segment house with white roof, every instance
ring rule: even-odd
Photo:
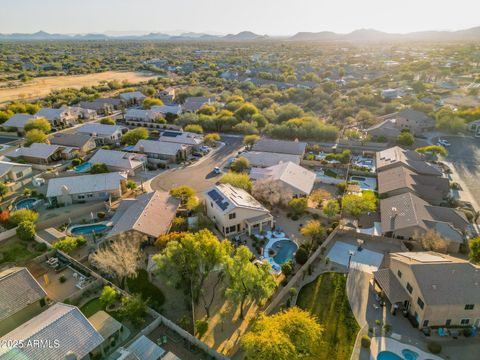
[[[223,235],[228,236],[246,232],[250,234],[264,230],[264,229],[273,228],[274,224],[274,219],[270,212],[250,194],[244,190],[233,186],[229,184],[220,184],[213,187],[205,192],[207,215],[215,224],[217,228]]]
[[[114,239],[126,237],[130,239],[138,239],[143,242],[147,241],[152,242],[160,236],[169,232],[172,223],[176,215],[178,207],[180,206],[180,200],[171,196],[168,192],[160,191],[153,191],[155,192],[145,193],[134,199],[123,199],[116,211],[112,219],[113,226],[106,236],[109,239]]]
[[[25,114],[15,114],[2,124],[2,127],[7,128],[14,128],[16,129],[18,133],[22,134],[25,132],[24,129],[25,125],[30,121],[38,118],[40,118],[35,115]]]
[[[161,163],[165,164],[166,163],[180,162],[186,159],[189,151],[189,147],[183,144],[174,143],[170,142],[163,142],[156,140],[140,140],[132,149],[132,151],[138,153],[147,155],[148,162],[156,164]]]
[[[293,196],[308,196],[311,192],[315,183],[316,175],[315,173],[300,166],[292,162],[286,162],[265,168],[252,168],[250,172],[250,177],[254,180],[259,181],[272,181],[279,184],[281,189],[287,193],[291,194]]]
[[[83,125],[77,129],[77,133],[84,133],[93,136],[96,142],[97,146],[113,144],[119,143],[122,136],[128,129],[126,127],[115,125],[111,125],[95,123],[90,123]]]
[[[55,162],[74,158],[78,153],[78,149],[70,147],[40,143],[34,143],[27,147],[19,147],[5,154],[5,156],[11,159],[20,159],[32,164],[48,165]]]
[[[81,360],[87,360],[102,353],[102,346],[104,339],[96,330],[83,314],[77,307],[61,303],[57,303],[0,338],[0,342],[8,345],[0,348],[0,360],[27,359],[56,359],[60,360],[73,358]],[[43,346],[7,346],[11,343],[20,343],[27,344],[43,344]]]
[[[119,151],[100,149],[87,161],[93,164],[105,164],[108,170],[114,172],[126,172],[130,176],[134,176],[136,172],[144,169],[147,161],[147,156],[143,154],[132,153],[130,152]]]
[[[138,91],[133,91],[135,92],[129,92],[121,93],[119,96],[120,99],[126,102],[127,105],[141,105],[146,97],[144,94]]]
[[[78,115],[71,111],[72,110],[68,107],[62,108],[57,109],[53,108],[41,108],[35,115],[39,117],[47,119],[54,127],[60,126],[73,125],[76,121],[78,119]]]
[[[299,165],[301,161],[302,157],[301,155],[289,154],[274,153],[270,152],[252,151],[244,152],[241,156],[246,158],[249,162],[251,167],[261,168],[273,166],[285,162],[291,162]]]
[[[111,173],[105,173],[89,175],[85,175],[57,178],[52,178],[48,181],[46,197],[52,205],[60,204],[69,205],[73,203],[79,203],[90,201],[104,201],[121,197],[125,189],[125,183],[128,176],[124,173],[115,172]]]
[[[4,335],[38,314],[46,308],[46,300],[47,294],[31,274],[25,267],[14,267],[0,272],[0,336]]]
[[[302,157],[304,156],[307,143],[298,141],[277,140],[269,139],[258,139],[253,145],[251,150],[253,151],[283,154],[297,155]]]

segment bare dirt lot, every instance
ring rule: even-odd
[[[66,88],[80,88],[84,86],[89,86],[96,85],[103,81],[109,81],[116,80],[121,81],[126,80],[133,83],[147,81],[158,76],[151,73],[143,72],[131,72],[110,71],[106,72],[83,75],[61,76],[36,78],[20,86],[8,88],[5,83],[0,83],[0,103],[21,99],[28,100],[46,96],[51,90]]]

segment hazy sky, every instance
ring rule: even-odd
[[[261,34],[282,35],[293,34],[299,31],[321,31],[328,30],[343,33],[362,28],[372,28],[389,32],[405,32],[425,30],[453,30],[479,26],[480,0],[280,0],[103,0],[0,0],[0,9],[3,16],[0,25],[0,33],[47,31],[61,33],[79,33],[117,31],[168,32],[189,31],[219,33],[234,33],[245,30],[250,30]]]

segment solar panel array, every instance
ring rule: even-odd
[[[161,136],[168,137],[176,137],[182,134],[179,132],[165,131],[163,132],[162,132]]]
[[[220,207],[222,211],[226,210],[228,208],[229,204],[226,200],[225,202],[224,199],[222,195],[218,193],[218,191],[214,189],[212,190],[211,190],[207,193],[212,200]]]

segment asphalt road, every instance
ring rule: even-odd
[[[242,146],[243,137],[238,137],[222,135],[221,141],[225,143],[223,147],[199,162],[184,168],[179,168],[164,172],[152,179],[150,185],[153,190],[163,190],[167,191],[175,187],[182,185],[186,185],[192,187],[199,193],[206,190],[218,181],[221,175],[213,174],[213,168],[221,166],[230,158],[236,155]]]
[[[442,136],[442,139],[446,139],[452,145],[447,148],[449,153],[446,160],[450,161],[461,178],[469,189],[471,194],[475,199],[477,203],[480,203],[480,139],[458,137]]]

